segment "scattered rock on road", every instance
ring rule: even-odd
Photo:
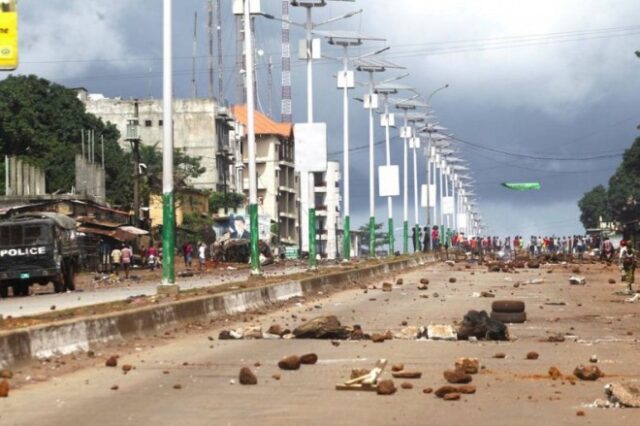
[[[454,370],[446,370],[443,374],[444,378],[450,383],[455,384],[466,384],[472,382],[472,376],[468,374],[462,369],[456,369]]]
[[[401,388],[404,389],[413,389],[413,384],[412,384],[409,382],[404,382],[401,384]]]
[[[313,353],[307,353],[309,354],[302,355],[300,358],[300,363],[306,365],[312,365],[317,363],[318,359],[318,358],[317,354]]]
[[[527,353],[526,358],[528,360],[536,360],[539,358],[539,354],[537,352],[533,351]]]
[[[382,291],[385,292],[391,292],[393,288],[392,287],[392,283],[388,282],[384,282],[382,286]]]
[[[284,358],[279,361],[278,366],[280,369],[285,370],[297,370],[300,368],[301,362],[300,357],[296,355],[292,355]]]
[[[314,318],[306,322],[294,329],[293,333],[296,338],[329,339],[348,339],[353,331],[350,327],[342,326],[336,316],[330,315],[328,316],[322,316]]]
[[[508,330],[506,325],[499,321],[490,318],[486,311],[480,311],[470,310],[464,317],[462,323],[458,329],[457,335],[459,340],[467,340],[473,336],[480,340],[482,339],[491,340],[508,340]]]
[[[478,358],[458,358],[455,362],[456,369],[460,369],[469,374],[477,374],[479,370],[480,366]]]
[[[397,390],[393,381],[388,379],[386,380],[382,380],[377,383],[377,394],[380,395],[390,395],[394,394]]]
[[[605,386],[605,393],[609,401],[614,404],[618,404],[625,407],[634,408],[640,408],[640,389],[637,385],[614,383],[610,383]]]
[[[560,370],[556,367],[553,366],[549,368],[548,373],[550,377],[552,380],[556,380],[560,378],[562,378],[562,374]]]
[[[399,379],[419,379],[422,377],[422,373],[418,371],[413,371],[404,370],[400,371],[393,371],[392,374],[393,377]]]
[[[398,372],[404,370],[404,364],[400,363],[398,364],[396,364],[392,365],[391,370],[394,372]]]
[[[239,376],[239,383],[242,385],[257,385],[258,381],[257,378],[253,372],[247,367],[243,367],[240,369]]]
[[[493,358],[499,359],[503,359],[506,358],[506,354],[502,352],[497,352],[499,353],[494,354]]]
[[[108,367],[116,367],[118,363],[118,357],[119,356],[115,355],[110,357],[105,361],[105,366]]]
[[[421,278],[419,282],[421,283],[419,284],[429,285],[429,279],[425,278]]]
[[[5,398],[9,396],[10,387],[9,383],[6,379],[2,379],[4,380],[0,381],[0,396],[1,398]]]
[[[13,373],[11,370],[7,369],[1,369],[0,372],[0,379],[9,379],[13,378]]]
[[[450,278],[449,279],[449,283],[456,283],[457,281],[457,279],[453,277],[452,277]]]
[[[583,366],[585,365],[581,365],[576,367],[574,371],[574,375],[578,378],[585,381],[593,381],[605,375],[602,372],[597,366],[593,365]]]
[[[462,396],[458,393],[449,393],[445,395],[444,394],[443,400],[448,401],[456,401],[460,399],[461,397]]]

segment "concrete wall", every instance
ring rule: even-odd
[[[205,99],[176,99],[174,103],[174,143],[176,148],[184,148],[189,156],[202,156],[201,165],[206,168],[206,172],[192,182],[195,187],[201,189],[214,189],[219,182],[216,160],[217,146],[216,117],[218,106],[213,100]],[[130,149],[129,143],[125,140],[127,120],[136,117],[136,106],[139,123],[139,137],[144,145],[157,145],[161,150],[164,130],[162,100],[147,99],[141,100],[128,100],[93,97],[89,96],[84,102],[88,112],[100,117],[103,121],[112,123],[119,129],[121,136],[120,143],[123,148]]]

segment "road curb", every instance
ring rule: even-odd
[[[220,316],[240,313],[260,308],[298,296],[304,296],[346,285],[354,281],[367,279],[400,270],[419,266],[425,259],[421,257],[412,257],[371,266],[333,273],[254,288],[176,301],[157,306],[148,306],[128,311],[74,319],[8,331],[0,332],[0,367],[8,367],[33,360],[76,352],[87,351],[98,345],[156,333],[164,328],[184,322],[205,319],[213,319]]]

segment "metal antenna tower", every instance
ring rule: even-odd
[[[281,122],[292,122],[292,109],[291,76],[291,59],[290,36],[289,9],[289,0],[282,0],[282,30],[281,53]]]

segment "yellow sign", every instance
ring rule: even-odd
[[[0,0],[0,70],[13,70],[17,68],[18,64],[18,18],[15,0]]]

